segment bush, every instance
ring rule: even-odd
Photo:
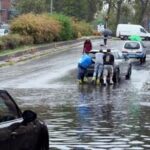
[[[20,45],[32,45],[34,42],[33,38],[30,36],[21,36],[20,39]]]
[[[0,40],[0,50],[3,50],[5,46],[5,43],[4,42]]]
[[[74,21],[73,25],[74,35],[75,38],[78,38],[78,35],[83,36],[87,36],[92,35],[93,32],[91,27],[88,23],[81,21]]]
[[[55,19],[58,20],[61,26],[61,31],[60,31],[58,40],[63,40],[63,41],[72,39],[73,37],[73,28],[72,19],[71,18],[64,15],[58,14],[52,14],[54,15],[49,15],[51,16]]]
[[[27,36],[30,36],[34,39],[34,43],[38,43],[37,44],[41,43],[45,43],[53,41],[58,38],[60,30],[60,25],[58,21],[57,21],[45,14],[39,15],[35,15],[31,13],[27,14],[25,14],[20,16],[12,21],[11,25],[11,29],[12,33],[16,33]]]
[[[11,34],[1,37],[0,42],[1,40],[2,46],[1,44],[2,49],[13,49],[22,45],[28,45],[33,44],[33,40],[32,37],[28,36],[24,36],[17,34]]]
[[[4,36],[1,38],[2,42],[4,42],[5,48],[6,49],[13,49],[19,46],[20,44],[20,36],[15,34],[16,35],[10,35],[12,34]]]
[[[93,35],[97,36],[101,36],[102,34],[102,33],[95,30],[93,31]]]

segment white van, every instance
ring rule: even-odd
[[[118,24],[116,32],[116,37],[120,37],[119,38],[127,40],[129,36],[134,35],[138,35],[142,37],[142,38],[146,40],[150,40],[150,33],[147,32],[141,25],[127,24]]]

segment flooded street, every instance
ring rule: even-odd
[[[77,62],[81,54],[83,43],[79,43],[70,51],[61,53],[58,55],[49,55],[26,62],[21,63],[8,67],[0,68],[0,85],[1,89],[7,89],[15,99],[21,108],[22,110],[31,109],[37,113],[39,118],[43,119],[47,123],[49,131],[50,150],[150,150],[150,93],[147,85],[150,80],[149,74],[150,64],[150,51],[148,52],[146,64],[140,65],[138,61],[133,62],[133,66],[132,75],[130,80],[126,80],[122,78],[119,84],[104,87],[102,86],[94,86],[90,84],[78,85],[76,81],[76,70]],[[115,41],[109,43],[109,47],[120,48],[122,41]],[[99,40],[92,41],[95,49],[99,49],[100,42]]]

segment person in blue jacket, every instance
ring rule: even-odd
[[[78,63],[78,80],[80,84],[84,82],[84,80],[87,68],[93,63],[92,57],[89,56],[88,53],[84,53],[80,59]]]

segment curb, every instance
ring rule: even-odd
[[[25,55],[31,54],[35,54],[37,52],[43,52],[47,50],[49,50],[50,53],[51,51],[51,49],[56,49],[63,46],[66,46],[74,44],[81,42],[85,40],[85,37],[84,37],[81,39],[74,40],[59,42],[52,43],[50,44],[46,44],[43,46],[35,46],[28,49],[22,50],[24,51],[15,52],[11,54],[7,54],[2,56],[0,56],[0,61],[9,61],[11,59]],[[89,37],[92,39],[97,39],[101,37],[99,37]]]
[[[87,37],[82,37],[82,38],[74,40],[60,42],[56,42],[48,44],[45,44],[41,46],[35,46],[28,49],[22,50],[24,51],[15,52],[11,54],[7,54],[3,56],[0,56],[0,67],[6,66],[8,65],[12,65],[18,62],[25,61],[41,56],[43,56],[49,54],[54,54],[65,51],[69,50],[70,48],[74,46],[74,44],[76,44],[84,41]],[[101,37],[97,36],[93,36],[88,38],[92,39],[101,39]]]

